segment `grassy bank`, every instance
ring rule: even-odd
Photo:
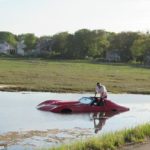
[[[54,61],[35,59],[14,59],[0,58],[0,80],[1,90],[16,90],[41,91],[64,92],[94,92],[95,85],[97,81],[103,83],[107,88],[109,92],[118,93],[124,92],[129,93],[139,93],[150,94],[150,81],[149,83],[150,75],[150,68],[144,68],[131,65],[119,64],[105,64],[95,63],[88,61],[71,61],[73,60],[67,61]],[[2,85],[9,85],[6,87],[2,88]]]
[[[122,149],[122,147],[127,146],[125,145],[132,144],[141,143],[150,139],[150,124],[144,124],[131,129],[126,129],[122,131],[118,131],[113,133],[106,134],[102,136],[89,138],[90,139],[80,141],[78,142],[67,145],[63,145],[59,147],[55,148],[48,149],[51,150],[111,150]]]

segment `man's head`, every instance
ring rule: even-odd
[[[97,82],[97,86],[101,86],[101,83]]]

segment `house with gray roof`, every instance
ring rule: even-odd
[[[5,41],[3,42],[1,42],[0,45],[0,53],[6,54],[10,55],[8,54],[15,54],[16,53],[16,49],[11,45]]]

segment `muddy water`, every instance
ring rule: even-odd
[[[59,93],[23,92],[0,92],[0,141],[5,141],[8,145],[8,150],[19,150],[30,149],[53,146],[69,141],[72,139],[80,139],[91,136],[117,130],[120,129],[132,127],[146,122],[150,122],[150,95],[119,94],[109,94],[109,99],[121,105],[129,107],[130,111],[124,113],[118,114],[106,119],[100,119],[103,121],[101,122],[97,119],[93,119],[92,114],[72,114],[68,115],[51,113],[52,112],[46,112],[40,111],[36,109],[36,105],[45,100],[51,99],[72,100],[76,100],[84,96],[94,96],[88,93],[81,94]]]

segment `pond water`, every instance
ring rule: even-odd
[[[93,119],[89,113],[79,114],[59,114],[48,112],[40,111],[36,109],[37,104],[41,103],[43,101],[51,99],[72,100],[76,100],[84,96],[93,96],[92,94],[88,93],[79,94],[63,93],[34,92],[0,92],[0,141],[6,141],[8,144],[8,150],[13,150],[17,149],[19,150],[28,149],[32,149],[37,147],[50,146],[57,145],[65,141],[76,138],[78,139],[90,136],[102,134],[110,131],[114,131],[126,128],[134,127],[134,126],[148,122],[150,122],[150,95],[121,94],[109,94],[109,98],[116,103],[130,108],[130,111],[118,114],[115,115],[109,118],[104,119],[100,125],[99,120]],[[99,128],[97,131],[95,124],[99,124]]]

